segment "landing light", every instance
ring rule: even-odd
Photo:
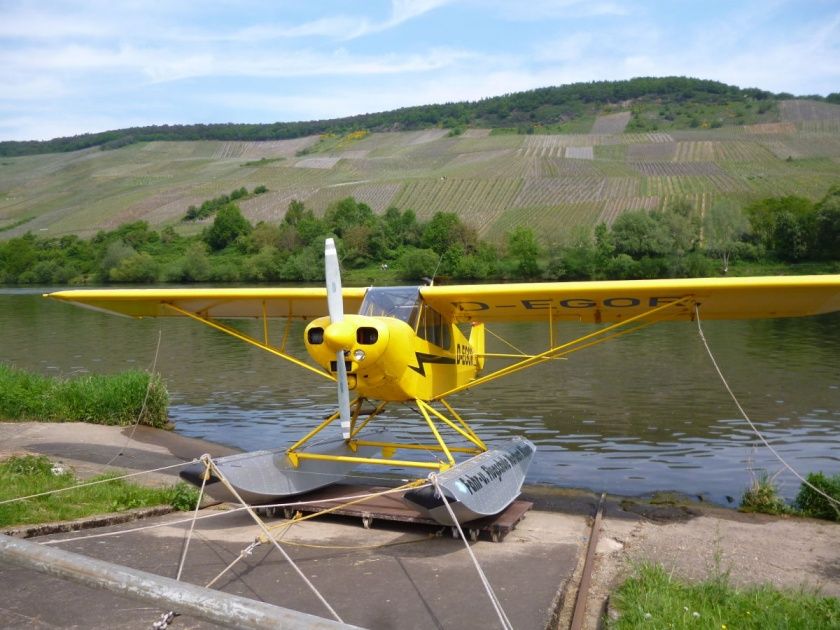
[[[366,357],[366,353],[361,349],[356,349],[353,353],[353,357],[356,362],[360,362],[364,360]]]

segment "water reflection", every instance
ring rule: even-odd
[[[540,446],[528,481],[630,494],[673,489],[725,504],[727,496],[738,498],[750,480],[750,467],[775,473],[782,468],[742,421],[709,362],[693,323],[659,325],[454,397],[452,401],[488,442],[520,433]],[[0,292],[0,360],[48,374],[107,372],[152,365],[159,333],[162,340],[157,366],[172,393],[171,416],[179,432],[247,449],[286,445],[334,409],[334,386],[224,335],[182,319],[128,320],[41,299],[40,290]],[[803,319],[704,323],[705,334],[730,384],[768,440],[800,471],[840,472],[840,314]],[[545,327],[510,323],[492,330],[528,352],[546,348]],[[414,412],[398,406],[390,416],[395,432],[411,441],[427,440]],[[293,325],[288,344],[291,351],[303,356],[303,324]],[[786,472],[776,477],[786,497],[795,495],[799,482]],[[560,332],[570,339],[587,328],[566,324]],[[276,323],[271,338],[278,343],[284,330]],[[505,347],[488,339],[489,351],[508,351]],[[257,333],[255,324],[239,324]]]

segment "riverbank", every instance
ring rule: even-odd
[[[641,561],[657,562],[675,575],[693,579],[707,578],[713,570],[727,570],[736,586],[769,582],[776,586],[820,588],[823,594],[840,597],[840,524],[742,513],[703,505],[654,505],[638,500],[610,496],[601,528],[585,627],[596,627],[610,593]],[[352,519],[324,518],[296,526],[284,537],[290,553],[347,622],[367,627],[490,627],[497,621],[460,540],[428,537],[430,530],[378,522],[370,531]],[[516,628],[567,627],[597,498],[589,493],[540,486],[525,489],[535,508],[501,544],[482,540],[471,546]],[[208,452],[216,456],[232,453],[232,449],[141,426],[132,437],[129,429],[81,424],[0,423],[0,458],[16,453],[44,454],[60,460],[83,476],[117,468],[139,471],[176,464]],[[0,613],[0,625],[42,627],[83,624],[89,627],[147,627],[162,611],[139,607],[128,600],[21,569],[3,567],[0,585],[9,596]],[[184,516],[169,515],[142,521],[162,527],[110,537],[62,544],[66,549],[168,576],[175,574],[186,525],[172,523]],[[203,510],[212,517],[199,522],[184,579],[203,586],[254,539],[255,527],[245,514]],[[326,613],[280,559],[263,547],[218,588],[319,615]],[[178,618],[176,627],[211,627],[193,620]],[[175,473],[166,470],[149,477],[171,483]],[[137,528],[137,522],[94,531]]]
[[[45,376],[0,362],[0,418],[12,421],[33,420],[55,422],[75,421],[99,424],[124,426],[138,423],[160,428],[168,427],[168,416],[169,394],[160,375],[136,369],[113,374],[82,374],[69,379],[55,376]]]

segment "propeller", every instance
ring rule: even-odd
[[[325,245],[325,273],[330,324],[325,334],[325,340],[331,347],[336,348],[337,381],[338,389],[338,402],[343,439],[350,439],[350,403],[348,381],[344,351],[350,348],[343,346],[349,341],[352,345],[352,336],[347,334],[351,332],[341,325],[344,320],[343,300],[340,271],[336,248],[333,238],[327,238]]]

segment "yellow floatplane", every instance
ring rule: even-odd
[[[433,470],[437,484],[406,492],[405,501],[443,524],[454,524],[439,493],[444,493],[460,523],[500,512],[518,496],[536,447],[524,437],[489,447],[447,401],[452,395],[662,321],[790,317],[814,315],[840,310],[840,275],[662,280],[353,288],[342,288],[335,246],[330,238],[326,244],[326,288],[74,290],[51,293],[47,297],[136,318],[182,316],[216,329],[337,383],[338,410],[289,447],[233,455],[213,461],[244,499],[254,503],[265,503],[316,489],[346,477],[355,466],[369,464]],[[485,323],[508,322],[543,322],[547,331],[547,350],[537,354],[485,352]],[[432,436],[428,444],[403,443],[388,435],[385,412],[388,403],[407,403],[415,406]],[[288,353],[286,345],[292,320],[306,320],[305,348],[316,365]],[[562,343],[555,340],[555,325],[564,322],[603,324],[584,336]],[[262,339],[250,336],[226,322],[240,317],[262,320]],[[278,318],[287,320],[280,345],[270,343],[268,321]],[[397,451],[435,453],[432,460],[396,458]],[[326,439],[312,439],[337,423],[342,429]],[[203,469],[184,472],[185,477],[199,484]],[[485,371],[487,361],[505,362],[497,370]],[[449,435],[460,439],[458,444],[449,444]]]

